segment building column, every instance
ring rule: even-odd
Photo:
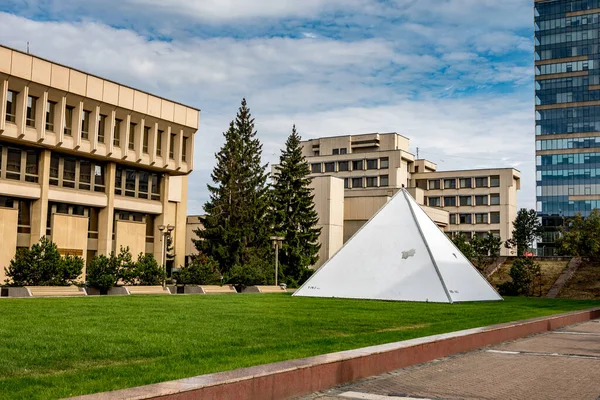
[[[40,198],[33,201],[32,206],[30,244],[31,245],[38,243],[40,239],[46,235],[48,210],[49,178],[51,154],[51,150],[41,150],[38,165],[38,180],[40,187]]]
[[[110,163],[106,165],[105,180],[107,200],[107,206],[99,211],[98,218],[98,255],[103,255],[108,256],[113,251],[112,247],[113,237],[114,209],[115,187],[116,167],[116,163]]]
[[[24,86],[22,91],[17,94],[16,101],[16,112],[15,121],[17,128],[17,137],[20,139],[25,135],[26,123],[27,101],[29,96],[29,86]]]
[[[2,79],[0,82],[0,134],[4,133],[5,128],[6,116],[5,118],[6,112],[6,105],[8,93],[8,80]]]
[[[188,186],[188,175],[180,177],[182,181],[181,188],[181,201],[176,203],[176,220],[174,234],[174,248],[176,256],[174,262],[174,267],[185,266],[186,239],[187,208]]]
[[[46,111],[48,100],[48,93],[45,89],[40,97],[37,101],[36,108],[36,113],[35,117],[36,123],[36,129],[38,136],[38,142],[41,143],[45,140],[46,134]]]
[[[160,188],[162,208],[162,214],[155,217],[154,230],[154,255],[160,265],[162,265],[164,246],[162,239],[162,232],[157,228],[161,225],[175,224],[174,218],[169,218],[169,175],[163,174],[161,181],[161,188]]]
[[[81,145],[82,137],[82,121],[83,105],[83,101],[79,100],[73,112],[73,117],[75,125],[74,128],[72,125],[72,133],[75,143],[74,149],[78,150]],[[89,139],[89,131],[88,133],[88,141]]]

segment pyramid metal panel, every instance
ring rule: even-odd
[[[299,289],[295,292],[293,296],[324,297],[408,301],[441,302],[489,300],[500,300],[500,297],[479,273],[454,246],[403,188],[385,205],[329,260]],[[449,284],[448,288],[443,287],[446,280]]]

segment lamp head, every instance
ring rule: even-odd
[[[171,232],[175,229],[175,226],[171,225],[168,225],[167,228],[168,231]]]
[[[165,225],[159,225],[158,227],[159,231],[162,231],[160,232],[164,231],[165,227]]]

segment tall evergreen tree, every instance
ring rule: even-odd
[[[208,185],[210,198],[204,207],[206,215],[203,221],[204,229],[194,231],[200,240],[194,240],[197,249],[216,260],[219,264],[223,273],[227,274],[234,266],[243,267],[251,262],[255,262],[252,257],[263,257],[268,263],[269,245],[269,225],[266,217],[268,202],[266,164],[261,163],[262,147],[254,129],[254,121],[244,98],[235,120],[231,122],[228,130],[224,133],[225,143],[216,156],[217,163],[211,175],[214,185]]]
[[[308,267],[315,264],[318,260],[318,254],[320,247],[318,241],[321,228],[316,227],[318,220],[313,201],[314,197],[310,186],[311,182],[309,165],[302,153],[302,149],[300,144],[301,138],[298,134],[294,125],[291,133],[286,142],[286,148],[282,152],[279,165],[276,167],[275,180],[272,191],[274,230],[284,238],[280,259],[282,267],[282,275],[294,281],[288,283],[302,283],[308,276],[309,271]]]

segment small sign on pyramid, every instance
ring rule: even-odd
[[[503,299],[489,283],[428,216],[409,194],[406,189],[402,189],[385,205],[330,259],[300,288],[295,292],[295,296],[364,299],[447,303],[474,301],[494,301]]]

